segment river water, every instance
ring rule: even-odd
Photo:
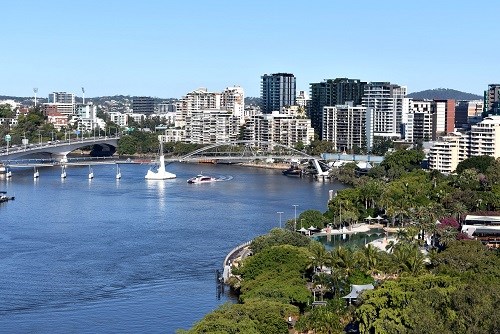
[[[68,167],[66,179],[60,179],[60,170],[54,167],[40,168],[40,179],[34,180],[32,170],[14,170],[12,180],[0,179],[0,188],[16,199],[0,205],[0,332],[69,333],[121,333],[125,332],[174,333],[176,329],[189,328],[206,314],[226,302],[234,302],[234,297],[227,292],[218,295],[215,280],[215,269],[222,269],[223,259],[231,249],[279,225],[278,211],[283,211],[282,222],[294,218],[294,204],[298,205],[297,214],[306,209],[326,210],[329,190],[336,191],[344,187],[338,184],[283,176],[280,171],[236,166],[173,163],[167,166],[167,170],[177,174],[177,179],[158,181],[144,181],[148,165],[121,164],[122,180],[115,180],[115,165],[93,166],[94,179],[87,180],[88,167]],[[187,179],[202,171],[206,174],[227,180],[208,184],[187,184]]]

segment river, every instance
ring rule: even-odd
[[[178,175],[176,179],[160,181],[145,181],[148,165],[120,164],[122,179],[115,180],[115,165],[93,166],[94,179],[87,180],[88,166],[68,167],[66,179],[61,179],[59,167],[40,168],[40,178],[34,181],[32,169],[14,170],[12,179],[0,179],[0,188],[16,199],[0,205],[0,332],[69,333],[118,333],[129,332],[172,333],[181,328],[186,329],[223,303],[236,301],[229,293],[218,294],[215,283],[215,269],[222,269],[223,259],[232,248],[279,226],[278,210],[283,212],[283,222],[294,217],[294,204],[298,205],[297,214],[306,209],[326,210],[329,189],[336,191],[344,187],[338,184],[283,176],[280,171],[237,166],[172,163],[166,169]],[[201,172],[227,180],[208,184],[187,184],[186,180]]]

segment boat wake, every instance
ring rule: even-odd
[[[220,176],[216,178],[216,181],[228,181],[233,179],[233,176]]]

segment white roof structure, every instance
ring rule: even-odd
[[[500,216],[483,216],[471,215],[467,215],[464,224],[467,225],[472,225],[476,224],[485,225],[500,225]]]
[[[351,285],[351,292],[347,295],[341,298],[348,299],[350,300],[348,301],[352,301],[353,299],[357,299],[360,293],[366,290],[370,290],[374,289],[374,286],[371,284],[367,284],[363,285]]]

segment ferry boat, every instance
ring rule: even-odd
[[[213,177],[207,176],[200,174],[195,177],[191,178],[187,180],[187,183],[191,184],[204,183],[208,183],[217,181],[217,179]]]

